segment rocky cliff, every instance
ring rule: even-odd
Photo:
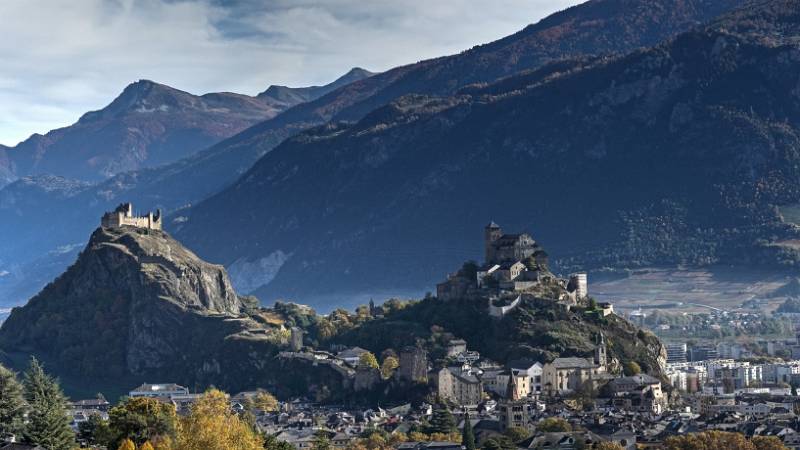
[[[133,375],[176,375],[185,380],[197,380],[218,375],[220,363],[227,355],[219,352],[226,340],[252,329],[263,334],[267,330],[246,317],[247,299],[240,298],[233,289],[223,267],[204,262],[164,232],[127,228],[123,229],[96,229],[89,243],[72,266],[23,307],[15,308],[0,330],[0,346],[7,352],[33,353],[55,363],[61,371],[93,378]],[[260,351],[267,355],[274,349],[265,342]]]

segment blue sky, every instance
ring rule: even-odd
[[[355,66],[378,71],[432,57],[449,54],[508,35],[556,11],[580,2],[575,0],[265,0],[1,0],[0,11],[0,144],[13,145],[31,135],[73,123],[86,111],[98,109],[109,103],[130,82],[146,78],[197,94],[216,91],[230,91],[255,95],[272,83],[296,86],[327,83]]]

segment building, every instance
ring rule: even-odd
[[[406,347],[400,352],[399,359],[399,366],[396,375],[399,379],[408,382],[427,383],[428,366],[427,353],[425,349],[418,347]],[[466,342],[463,347],[466,348]]]
[[[568,283],[567,290],[571,292],[575,292],[576,299],[585,299],[588,295],[588,277],[586,273],[577,273],[570,276]]]
[[[498,404],[498,413],[500,425],[500,431],[503,432],[509,428],[516,427],[527,429],[531,431],[535,430],[535,423],[534,418],[536,410],[535,402],[519,394],[525,389],[520,389],[517,383],[517,372],[511,370],[511,375],[507,384],[507,388],[505,396]]]
[[[687,361],[687,343],[670,343],[666,344],[667,358],[667,364],[676,363],[682,363]]]
[[[585,358],[568,357],[566,358],[557,358],[551,363],[545,364],[543,368],[543,389],[548,395],[567,394],[571,393],[583,386],[584,383],[591,381],[593,377],[605,372],[604,368],[590,360]]]
[[[512,263],[524,260],[533,255],[538,249],[536,243],[530,235],[526,233],[518,234],[504,234],[497,223],[492,222],[485,227],[484,233],[485,255],[485,260],[487,264],[493,264]]]
[[[612,396],[612,404],[620,409],[637,412],[659,414],[664,411],[666,404],[666,398],[663,393],[661,383],[657,378],[644,374],[612,379],[608,384],[608,388]]]
[[[483,401],[483,387],[481,382],[468,366],[463,366],[455,367],[454,366],[442,368],[437,375],[437,383],[438,393],[441,398],[449,400],[461,406],[467,406],[474,407]]]
[[[695,362],[699,361],[714,360],[719,358],[716,346],[710,345],[698,345],[690,348],[689,353],[689,360]]]
[[[355,347],[341,351],[337,354],[337,358],[343,361],[349,365],[356,368],[359,364],[360,359],[363,354],[368,353],[368,351],[362,348],[358,347]]]
[[[453,339],[448,342],[447,349],[447,357],[454,357],[467,351],[467,342],[462,339]]]
[[[296,352],[300,351],[303,347],[303,338],[304,332],[301,328],[297,327],[292,327],[290,331],[290,347],[292,351]]]
[[[133,398],[140,397],[170,399],[176,396],[187,396],[190,394],[188,388],[173,383],[165,384],[149,384],[145,383],[129,392],[129,397]]]
[[[133,213],[133,207],[131,203],[125,203],[119,205],[114,211],[105,213],[101,219],[101,226],[104,228],[118,228],[126,226],[154,230],[162,230],[162,215],[160,209],[155,213],[150,212],[145,216],[135,216]]]

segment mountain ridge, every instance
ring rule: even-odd
[[[456,97],[408,96],[372,112],[355,124],[331,124],[297,135],[260,160],[238,183],[190,210],[176,233],[200,253],[233,268],[241,260],[255,262],[279,252],[291,256],[270,284],[255,291],[265,301],[342,289],[360,292],[371,287],[431,286],[455,256],[453,248],[477,235],[486,216],[520,228],[535,230],[545,244],[563,257],[561,269],[631,267],[653,264],[763,264],[778,268],[797,267],[798,253],[790,244],[799,232],[777,214],[776,207],[800,201],[795,146],[799,139],[797,73],[799,69],[797,0],[768,2],[780,14],[772,15],[754,6],[709,27],[685,33],[664,44],[622,56],[575,62],[560,62],[500,82],[500,86],[473,87]],[[725,26],[758,24],[765,16],[773,26],[762,26],[759,33],[730,33]],[[219,228],[223,219],[227,227],[250,237],[246,246],[230,234],[206,231]],[[773,39],[773,29],[789,30],[795,34]],[[317,291],[301,280],[315,278]],[[381,270],[369,270],[378,256]]]

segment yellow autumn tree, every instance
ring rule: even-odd
[[[148,441],[147,441],[139,447],[139,450],[154,450],[154,448],[152,444]]]
[[[120,447],[119,445],[118,450],[136,450],[136,447],[133,441],[129,439],[125,439],[125,440],[121,442]]]
[[[259,450],[263,449],[263,439],[259,436],[243,421],[231,411],[227,395],[217,389],[211,389],[204,394],[193,406],[188,416],[180,420],[177,441],[174,447],[178,450]]]
[[[253,403],[256,408],[263,411],[268,412],[276,411],[278,408],[278,401],[273,395],[268,392],[264,391],[260,391],[254,396]]]
[[[744,435],[738,433],[715,431],[705,431],[707,432],[694,433],[678,436],[669,437],[665,442],[664,448],[667,450],[691,450],[714,449],[739,450],[783,450],[787,448],[777,438],[771,437],[766,438],[762,437],[757,437],[752,440],[748,440]]]
[[[598,450],[624,450],[624,449],[620,444],[613,442],[601,442],[596,445],[595,449]]]

